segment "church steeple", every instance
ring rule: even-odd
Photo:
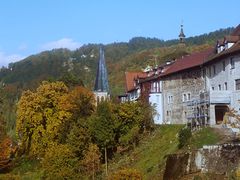
[[[102,47],[100,47],[99,54],[99,59],[98,64],[96,77],[94,89],[94,93],[96,97],[97,102],[108,99],[109,97],[109,89],[108,78],[106,65],[105,61],[104,52]]]
[[[181,28],[179,36],[179,39],[180,43],[184,43],[185,41],[185,35],[183,31],[183,24],[181,24]]]

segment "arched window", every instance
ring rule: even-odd
[[[101,96],[101,102],[105,101],[104,100],[104,96]]]
[[[99,100],[100,100],[98,95],[97,98],[97,104],[99,104]]]

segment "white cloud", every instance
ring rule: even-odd
[[[73,40],[74,39],[66,38],[62,38],[62,39],[55,41],[49,42],[45,44],[40,48],[43,50],[50,50],[60,48],[67,48],[71,50],[74,50],[80,47],[81,45],[80,43]]]
[[[0,52],[0,67],[4,66],[7,67],[9,63],[15,62],[25,58],[24,56],[17,54],[13,54],[9,55],[4,53],[5,52]]]

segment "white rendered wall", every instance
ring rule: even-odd
[[[162,94],[160,93],[151,93],[149,97],[149,103],[155,108],[155,112],[156,114],[154,116],[154,123],[157,124],[163,124],[163,107]]]
[[[212,105],[217,104],[225,104],[229,105],[230,108],[234,108],[240,115],[240,90],[236,90],[236,79],[240,79],[240,55],[238,54],[239,55],[230,56],[220,60],[217,60],[216,63],[209,65],[206,67],[207,75],[206,80],[207,90],[209,90],[210,94],[210,102]],[[215,109],[210,107],[210,111],[211,119],[215,118]],[[235,60],[234,61],[234,68],[232,68],[231,63],[231,59]],[[223,62],[225,62],[225,70],[224,72],[223,66]],[[216,73],[214,75],[213,68],[215,66]],[[227,89],[226,91],[225,84],[226,82],[227,84]],[[211,68],[211,74],[210,76],[209,68]],[[219,90],[219,86],[221,86],[221,90]],[[213,123],[212,119],[211,122]]]

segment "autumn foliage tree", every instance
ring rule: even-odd
[[[76,177],[78,177],[76,173],[75,175],[75,168],[78,161],[75,155],[69,146],[65,144],[57,144],[59,145],[51,146],[47,149],[47,150],[41,163],[45,171],[45,174],[48,179],[56,179],[60,180],[69,179],[79,179]]]
[[[85,174],[91,177],[93,178],[91,179],[95,179],[95,174],[100,171],[100,164],[101,166],[100,160],[101,154],[97,145],[95,144],[90,144],[87,150],[85,151],[84,156],[84,157],[81,163],[83,167],[84,173]]]
[[[61,82],[57,82],[51,83],[47,82],[43,82],[35,92],[29,91],[25,91],[22,96],[18,103],[17,116],[17,125],[16,129],[17,131],[17,135],[21,144],[21,148],[24,152],[29,153],[29,152],[33,155],[42,155],[45,151],[48,146],[57,143],[61,140],[64,128],[64,127],[71,117],[71,112],[67,111],[62,105],[68,92],[68,88]]]

